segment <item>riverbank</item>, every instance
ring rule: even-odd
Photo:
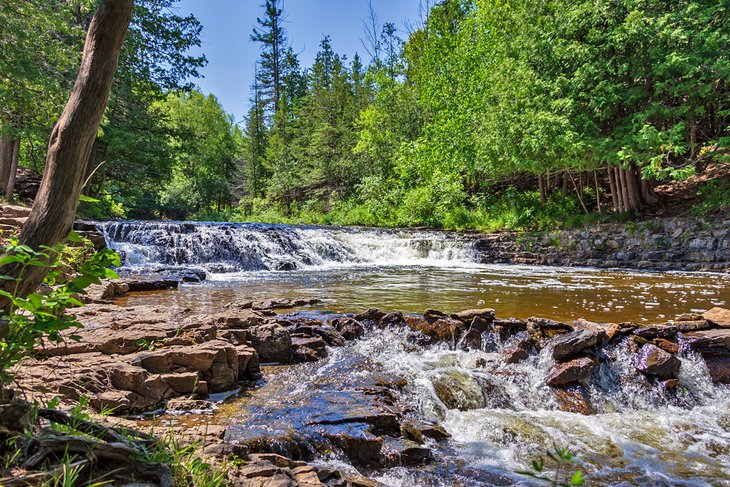
[[[43,402],[59,396],[66,408],[81,400],[97,411],[112,411],[115,417],[155,413],[135,420],[108,418],[110,424],[172,435],[183,444],[194,444],[202,458],[227,472],[229,482],[245,486],[284,480],[291,485],[401,485],[385,481],[393,468],[424,470],[419,475],[447,476],[441,466],[455,445],[448,438],[459,430],[443,427],[454,413],[521,410],[524,393],[511,390],[527,379],[541,408],[554,415],[566,414],[600,418],[617,407],[627,408],[628,391],[640,389],[643,403],[692,411],[706,402],[702,388],[730,383],[730,311],[718,307],[703,314],[689,313],[663,323],[594,323],[579,319],[567,323],[536,317],[525,320],[503,317],[488,308],[449,314],[430,309],[420,315],[371,310],[357,314],[321,314],[315,301],[275,300],[231,303],[226,309],[212,314],[167,306],[122,306],[98,300],[75,311],[85,328],[74,332],[80,340],[49,346],[19,368],[17,383],[29,398]],[[415,353],[414,357],[428,357],[436,353],[465,363],[438,369],[428,376],[428,394],[406,367],[399,374],[368,362],[381,354]],[[511,485],[513,473],[476,470],[468,477],[493,485]],[[515,444],[532,443],[525,453],[541,448],[544,440],[514,438]],[[435,407],[432,415],[412,403],[413,394]],[[125,287],[108,283],[104,296],[119,297]],[[222,393],[239,390],[240,394],[220,403]],[[702,475],[723,477],[722,469],[711,468]],[[334,451],[341,468],[324,459]],[[588,462],[589,473],[604,475]],[[611,392],[614,379],[624,384]]]

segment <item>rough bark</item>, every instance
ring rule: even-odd
[[[5,196],[8,201],[12,201],[16,180],[20,149],[20,137],[18,137],[13,141],[12,148],[12,154],[5,191]]]
[[[631,201],[629,196],[628,185],[626,170],[622,168],[618,168],[619,184],[619,189],[620,187],[623,203],[623,211],[626,212],[630,211],[632,209],[631,205]]]
[[[66,239],[72,227],[87,162],[109,97],[113,76],[117,66],[120,49],[130,21],[133,4],[133,0],[103,0],[90,24],[76,81],[66,106],[51,134],[47,153],[45,173],[30,216],[20,235],[20,242],[35,248],[45,245],[53,245]],[[47,269],[34,267],[25,271],[18,293],[25,295],[35,291],[45,277]],[[11,266],[5,266],[0,269],[0,274],[18,276],[19,268]],[[3,281],[3,288],[8,286],[7,281]]]

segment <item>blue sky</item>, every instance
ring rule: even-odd
[[[204,93],[212,93],[217,96],[227,111],[233,113],[237,120],[241,120],[247,110],[255,63],[259,54],[259,47],[248,40],[256,21],[256,17],[262,15],[261,0],[181,0],[179,4],[180,13],[192,13],[203,23],[202,50],[210,62],[203,72],[205,78],[196,81]],[[363,35],[362,20],[367,17],[368,0],[284,0],[284,8],[287,19],[286,27],[292,47],[299,55],[302,66],[311,66],[323,35],[330,35],[335,52],[347,55],[350,60],[356,51],[366,58],[361,42]],[[394,22],[405,37],[404,22],[409,21],[414,23],[418,20],[419,0],[372,0],[380,22]]]

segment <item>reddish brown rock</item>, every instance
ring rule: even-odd
[[[560,361],[579,354],[588,349],[592,349],[597,345],[598,337],[598,332],[594,330],[583,329],[578,331],[569,332],[555,337],[552,341],[552,355],[555,360]]]
[[[663,350],[652,344],[645,344],[640,350],[635,359],[635,366],[641,373],[662,379],[673,379],[678,377],[681,362],[676,356]]]
[[[558,363],[551,369],[546,378],[546,385],[553,387],[557,387],[580,381],[586,379],[591,376],[596,367],[597,363],[596,359],[591,357],[580,357],[564,363]]]
[[[580,385],[570,385],[572,386],[562,387],[554,389],[555,397],[558,404],[563,411],[580,414],[587,415],[593,414],[593,410],[591,406],[588,394],[585,388]]]

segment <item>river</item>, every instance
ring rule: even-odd
[[[437,461],[429,467],[392,469],[371,474],[389,486],[508,485],[526,481],[513,473],[554,444],[570,445],[580,455],[579,465],[591,479],[590,485],[730,485],[730,390],[710,383],[702,358],[690,352],[681,352],[680,395],[669,395],[648,387],[631,364],[631,354],[621,345],[609,350],[612,360],[602,363],[589,390],[595,413],[587,416],[560,411],[543,377],[551,364],[549,354],[543,352],[519,364],[506,365],[499,360],[503,344],[493,340],[483,350],[459,351],[445,345],[414,347],[400,330],[377,330],[331,353],[321,362],[266,369],[266,384],[219,408],[218,413],[237,425],[233,434],[246,437],[253,426],[286,420],[282,428],[297,424],[296,412],[324,406],[316,398],[331,397],[371,373],[400,374],[408,380],[402,396],[419,418],[438,422],[453,436],[449,443],[436,446]],[[103,228],[110,246],[124,254],[123,272],[134,274],[160,273],[172,269],[193,269],[207,272],[206,282],[181,286],[180,290],[134,295],[125,299],[128,304],[159,304],[216,311],[226,304],[268,298],[318,298],[317,312],[359,312],[371,307],[421,313],[429,307],[451,312],[469,308],[494,307],[499,318],[541,316],[568,322],[581,317],[595,321],[659,323],[685,312],[698,312],[730,303],[730,275],[703,273],[685,273],[498,265],[481,262],[471,236],[436,232],[329,228],[250,224],[130,223],[104,223]],[[487,384],[493,392],[480,407],[463,410],[447,408],[433,387],[446,376],[464,399]],[[319,463],[353,469],[338,456],[319,457]]]

